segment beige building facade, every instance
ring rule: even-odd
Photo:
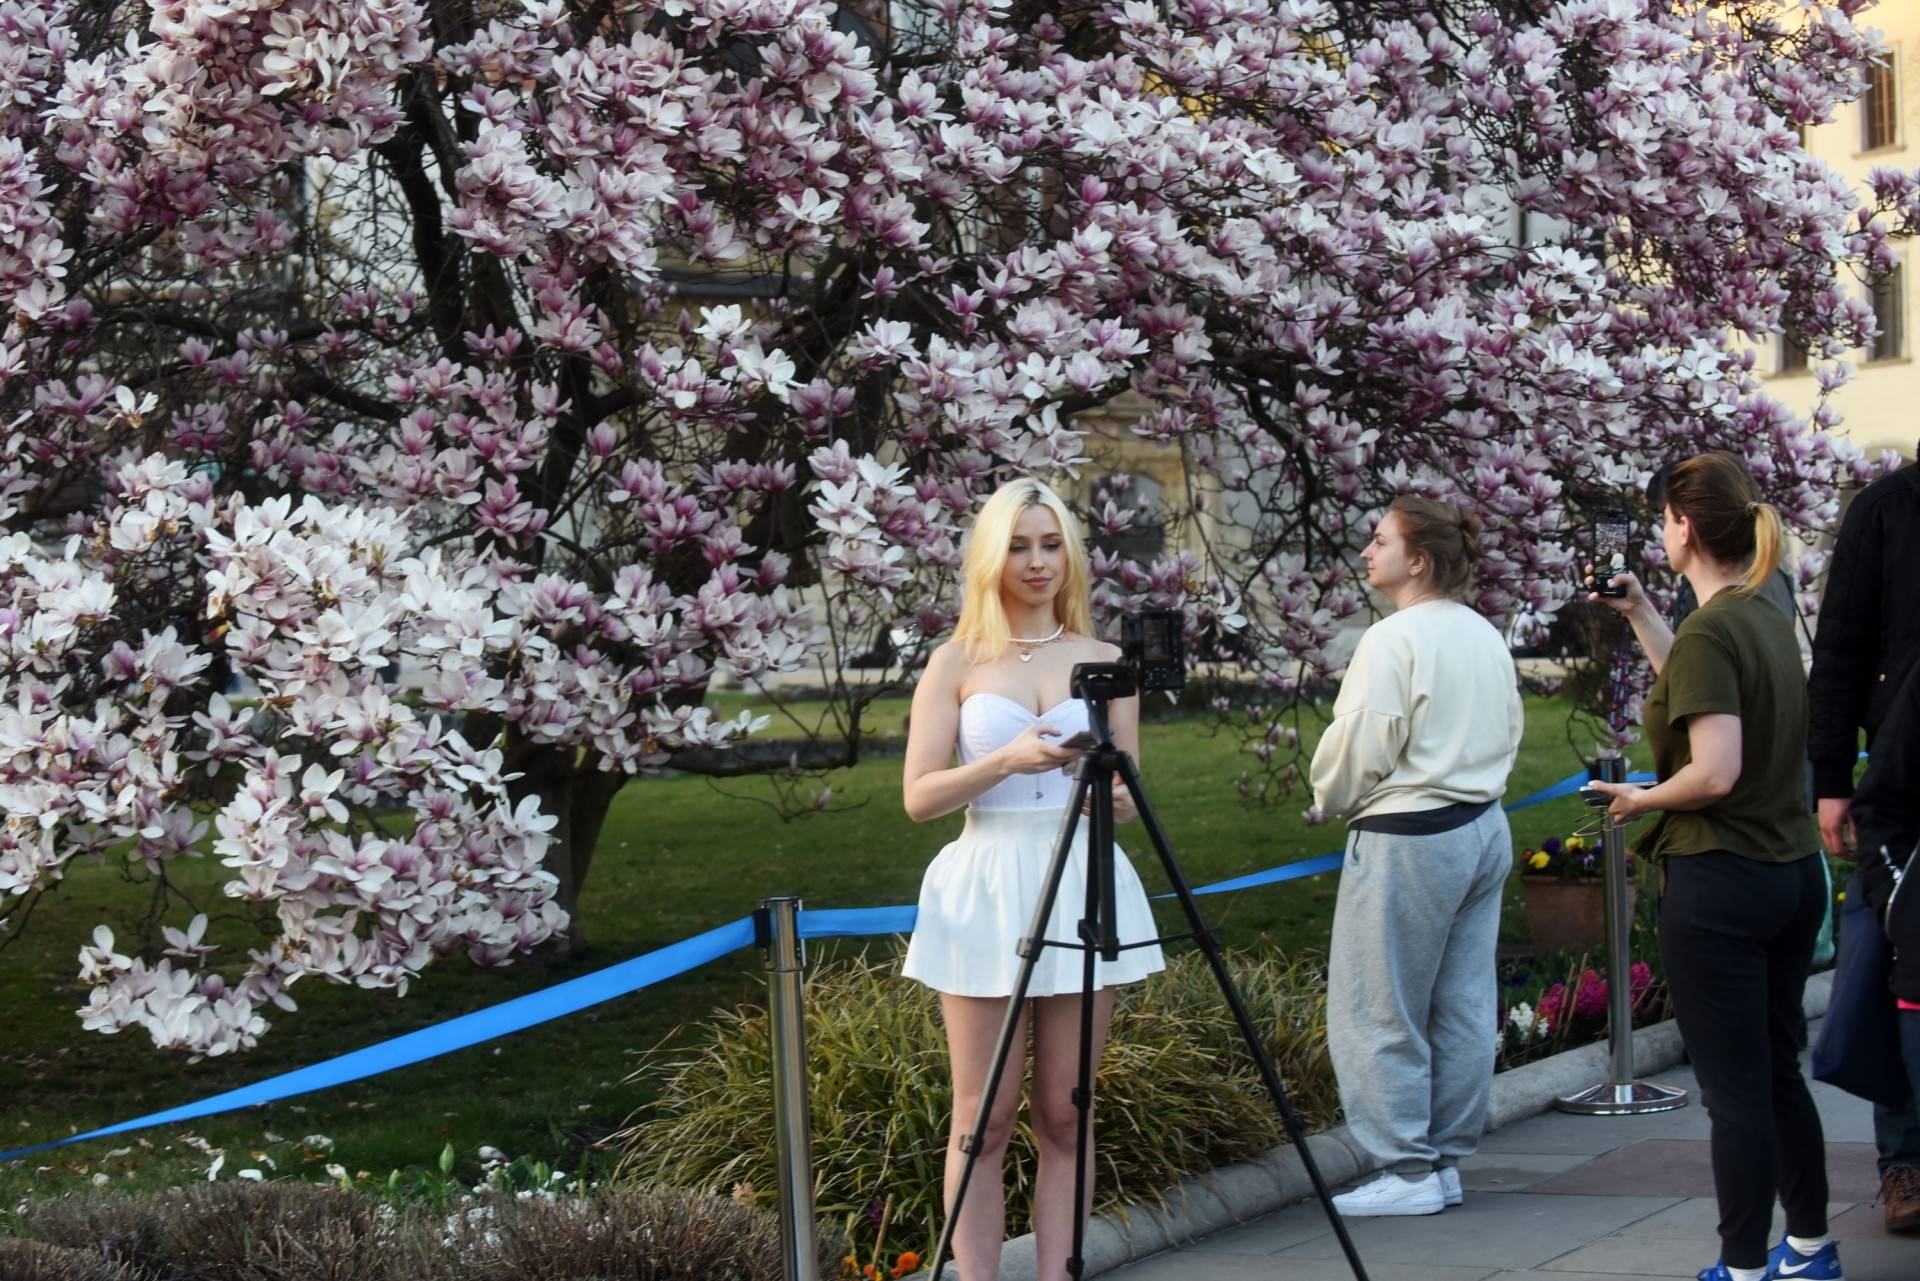
[[[1852,287],[1873,304],[1881,332],[1872,346],[1847,354],[1855,370],[1849,382],[1831,394],[1831,404],[1841,417],[1840,431],[1869,454],[1891,448],[1911,459],[1920,440],[1920,365],[1915,362],[1919,315],[1915,299],[1920,263],[1911,240],[1894,241],[1899,266],[1892,276],[1871,285],[1857,280]],[[1865,97],[1840,109],[1832,121],[1806,129],[1805,146],[1866,197],[1866,176],[1877,167],[1920,168],[1920,0],[1884,0],[1861,17],[1884,35],[1890,53],[1886,65],[1875,68]],[[1803,350],[1776,336],[1759,353],[1770,393],[1803,416],[1813,409],[1821,393]]]

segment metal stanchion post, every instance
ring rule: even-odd
[[[808,1075],[804,1025],[804,948],[796,920],[802,904],[798,897],[768,897],[755,915],[757,940],[766,951],[774,1093],[774,1117],[783,1275],[787,1281],[819,1281],[818,1252],[814,1213]]]
[[[1625,833],[1602,808],[1601,814],[1607,948],[1610,1079],[1572,1095],[1556,1099],[1555,1107],[1565,1112],[1593,1115],[1616,1115],[1660,1112],[1685,1106],[1688,1100],[1685,1090],[1635,1079],[1632,1033],[1632,1000],[1630,966],[1630,934],[1634,911],[1633,891],[1627,867]],[[1622,756],[1602,756],[1592,763],[1591,776],[1600,782],[1626,782],[1626,763]]]

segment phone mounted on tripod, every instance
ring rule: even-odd
[[[1079,663],[1072,669],[1070,686],[1073,696],[1092,702],[1108,702],[1146,692],[1177,692],[1185,686],[1184,618],[1180,611],[1160,609],[1122,615],[1122,658],[1112,663]]]

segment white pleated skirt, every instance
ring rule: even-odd
[[[916,924],[902,973],[940,992],[962,996],[1005,997],[1012,994],[1020,961],[1016,946],[1032,924],[1059,831],[1063,811],[1053,808],[1032,810],[969,810],[961,836],[941,850],[924,873]],[[1077,943],[1076,927],[1085,910],[1087,821],[1083,818],[1047,925],[1046,938]],[[1151,910],[1139,878],[1123,850],[1115,849],[1117,937],[1122,946],[1158,937]],[[1082,991],[1084,952],[1050,947],[1042,949],[1028,991],[1029,997],[1077,993]],[[1113,963],[1096,957],[1096,988],[1135,982],[1165,968],[1162,950],[1155,944],[1122,951]]]

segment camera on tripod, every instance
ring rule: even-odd
[[[1071,692],[1075,697],[1091,701],[1108,702],[1151,691],[1179,691],[1185,684],[1184,619],[1179,610],[1160,609],[1122,615],[1122,656],[1118,662],[1077,664],[1071,674]]]

